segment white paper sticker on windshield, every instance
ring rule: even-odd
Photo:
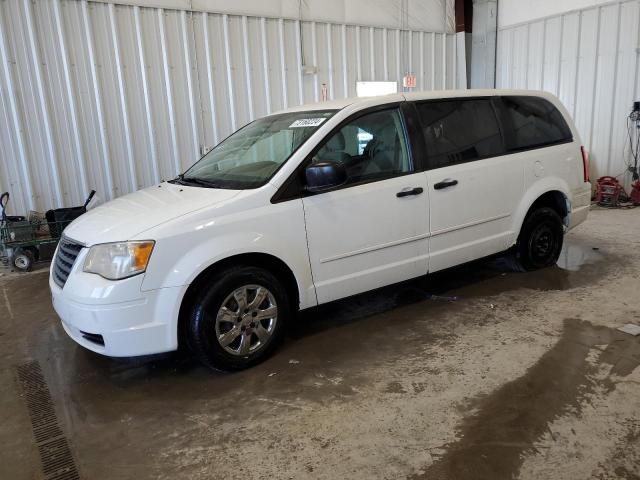
[[[304,119],[299,119],[295,121],[291,124],[289,128],[317,127],[327,119],[323,118],[306,118]]]

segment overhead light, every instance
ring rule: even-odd
[[[356,83],[356,93],[358,97],[365,97],[386,95],[398,92],[397,82],[393,81],[362,81]]]

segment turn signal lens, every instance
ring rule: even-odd
[[[131,244],[130,247],[133,257],[133,268],[138,270],[142,270],[146,269],[148,262],[152,252],[154,246],[154,242],[143,242],[135,244]]]

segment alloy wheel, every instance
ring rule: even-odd
[[[253,354],[264,348],[272,337],[277,322],[278,308],[274,295],[265,287],[258,285],[246,285],[236,289],[226,297],[216,315],[215,330],[217,340],[227,353],[238,356],[245,356]]]

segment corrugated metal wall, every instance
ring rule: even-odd
[[[199,158],[201,150],[212,146],[249,120],[286,107],[317,101],[322,83],[327,83],[330,98],[354,96],[356,80],[400,80],[406,71],[415,71],[420,89],[452,88],[456,82],[456,35],[372,27],[138,7],[71,0],[0,0],[0,191],[9,190],[12,194],[11,213],[81,204],[89,189],[96,189],[100,198],[104,201],[176,175]],[[317,65],[317,73],[305,74],[301,65]]]
[[[638,99],[638,55],[640,4],[638,0],[611,3],[502,29],[498,36],[497,88],[522,88],[547,90],[557,95],[573,116],[584,143],[590,151],[592,178],[607,175],[617,176],[628,185],[631,175],[626,171],[629,160],[627,125],[626,121],[634,100]]]

